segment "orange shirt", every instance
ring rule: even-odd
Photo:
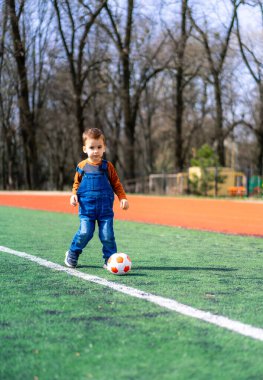
[[[111,162],[107,161],[108,165],[108,178],[114,192],[118,197],[120,199],[118,200],[127,199],[126,194],[117,174],[116,170]],[[77,191],[80,185],[82,178],[82,176],[77,170],[74,179],[74,181],[72,191],[73,194],[77,194]],[[87,159],[82,161],[78,164],[78,168],[82,169],[84,168],[86,164],[97,166],[101,164],[101,163],[97,165],[92,163]]]

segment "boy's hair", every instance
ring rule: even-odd
[[[96,128],[89,128],[84,131],[82,135],[83,145],[85,145],[87,139],[90,138],[97,139],[102,138],[105,145],[106,145],[105,137],[103,133],[100,129]]]

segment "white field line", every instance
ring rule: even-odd
[[[106,279],[84,273],[75,269],[71,269],[41,258],[22,252],[17,251],[0,245],[0,251],[20,257],[29,260],[47,268],[66,273],[69,275],[74,276],[93,283],[108,287],[122,293],[127,294],[133,297],[145,300],[178,313],[210,323],[248,337],[258,340],[263,341],[263,329],[254,327],[219,315],[215,315],[209,312],[206,312],[180,303],[175,300],[162,297],[130,287],[106,280]]]

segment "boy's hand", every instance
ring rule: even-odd
[[[127,199],[122,199],[120,202],[120,208],[124,209],[122,210],[127,210],[129,208],[129,204]]]
[[[72,195],[70,199],[70,204],[75,207],[76,206],[78,202],[78,198],[77,195]]]

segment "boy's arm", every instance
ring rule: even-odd
[[[125,191],[122,185],[115,169],[112,163],[110,162],[108,162],[108,170],[109,180],[113,189],[114,193],[118,196],[120,203],[120,207],[125,210],[128,209],[129,205]]]
[[[77,170],[74,177],[74,180],[72,190],[72,194],[75,195],[77,194],[77,191],[80,185],[82,177],[81,175]]]
[[[77,170],[74,177],[74,180],[72,190],[72,194],[70,198],[70,204],[75,207],[77,205],[78,201],[77,191],[80,185],[81,180],[82,178],[82,176]]]

